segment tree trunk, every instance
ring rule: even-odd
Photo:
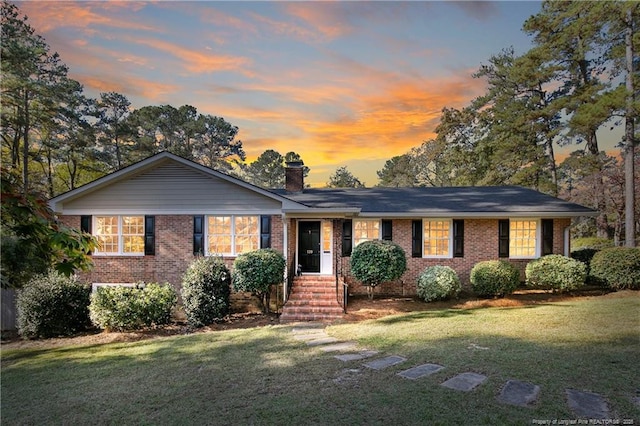
[[[29,157],[28,159],[29,151],[29,140],[30,124],[29,107],[28,103],[29,99],[28,89],[25,88],[23,100],[24,102],[23,106],[24,108],[24,117],[25,121],[23,129],[23,187],[23,195],[27,196],[28,192],[29,178],[28,176],[29,168]]]
[[[624,157],[625,169],[625,245],[628,247],[635,247],[635,214],[634,209],[635,205],[634,158],[634,103],[633,60],[634,56],[633,41],[633,32],[632,9],[628,8],[626,15],[625,46],[626,46],[626,96]]]

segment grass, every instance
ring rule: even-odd
[[[632,399],[640,396],[640,298],[637,292],[626,291],[600,297],[570,299],[561,302],[510,308],[434,309],[361,322],[328,326],[327,333],[344,340],[356,340],[363,348],[380,350],[381,355],[397,354],[408,358],[407,362],[382,371],[365,370],[358,361],[344,363],[293,338],[287,325],[159,338],[137,342],[42,349],[2,349],[1,408],[2,424],[306,424],[394,424],[531,424],[534,419],[574,419],[563,398],[566,387],[600,393],[609,400],[613,418],[640,421],[640,408]],[[539,401],[530,409],[499,404],[495,398],[507,379],[530,381],[542,387]],[[437,384],[465,370],[486,374],[490,379],[471,393],[463,393],[441,387]],[[396,376],[398,371],[427,362],[438,363],[447,367],[432,376],[413,381]]]

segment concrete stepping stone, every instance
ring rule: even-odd
[[[369,350],[365,350],[360,352],[347,354],[335,355],[334,357],[339,360],[345,362],[365,359],[378,354],[378,351]]]
[[[311,340],[306,341],[307,346],[317,346],[324,345],[332,343],[335,343],[339,341],[338,338],[326,336],[328,337],[323,337]]]
[[[330,345],[326,345],[321,347],[321,350],[325,352],[334,352],[347,351],[354,350],[356,346],[356,342],[341,342]]]
[[[421,365],[417,366],[410,369],[399,372],[398,375],[410,379],[416,379],[433,374],[445,368],[441,365],[428,363]]]
[[[540,391],[540,386],[528,382],[524,382],[516,380],[508,380],[497,398],[499,402],[512,405],[524,407],[530,407],[537,401]]]
[[[313,323],[306,325],[292,328],[291,331],[294,334],[308,334],[314,332],[324,332],[324,327],[326,327],[322,324],[316,324]]]
[[[442,386],[456,390],[468,392],[474,389],[485,381],[488,377],[481,374],[470,372],[466,372],[457,375],[446,381],[440,384]]]
[[[571,389],[565,389],[568,405],[575,415],[582,418],[595,419],[606,419],[611,417],[607,402],[604,397],[596,393],[582,391]]]
[[[296,340],[303,340],[301,341],[313,340],[322,338],[329,337],[324,331],[319,333],[305,334],[297,334],[293,336]]]
[[[389,367],[406,361],[406,358],[397,355],[389,356],[363,364],[366,367],[376,370],[381,370]]]

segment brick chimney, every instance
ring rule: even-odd
[[[304,187],[304,163],[301,161],[292,161],[286,162],[285,173],[285,188],[287,192],[295,193],[299,193],[303,191]]]

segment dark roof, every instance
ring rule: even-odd
[[[360,214],[377,213],[388,216],[408,216],[414,214],[429,215],[488,216],[507,215],[588,216],[594,215],[595,211],[586,207],[550,196],[531,189],[515,186],[492,187],[427,187],[393,188],[378,187],[372,188],[346,188],[306,189],[300,193],[288,193],[283,190],[275,190],[276,193],[309,207],[318,209],[327,208],[360,208]]]

